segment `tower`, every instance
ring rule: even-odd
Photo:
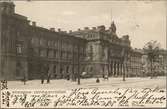
[[[116,33],[116,26],[113,19],[112,15],[113,13],[112,12],[112,8],[111,11],[111,19],[110,32],[112,33]]]
[[[111,32],[116,33],[116,26],[113,20],[110,27],[111,31]]]
[[[10,2],[0,2],[0,10],[2,13],[9,14],[13,14],[15,11],[15,6],[13,2],[9,1]]]

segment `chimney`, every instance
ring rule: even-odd
[[[63,31],[63,33],[67,33],[67,31]]]
[[[129,35],[125,35],[121,37],[124,39],[125,40],[129,40]]]
[[[103,25],[99,26],[98,25],[98,30],[101,31],[105,31],[105,26]]]
[[[96,27],[92,27],[92,30],[96,30]]]
[[[72,30],[69,30],[69,33],[72,33]]]
[[[61,32],[61,30],[62,29],[58,28],[58,32]]]
[[[84,30],[89,30],[89,27],[84,27]]]
[[[51,31],[55,32],[55,28],[50,28],[50,32]]]
[[[32,26],[36,26],[36,22],[34,20],[32,23]]]
[[[81,31],[80,27],[79,29],[78,27],[78,31]]]

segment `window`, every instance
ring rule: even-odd
[[[53,54],[53,50],[48,50],[47,54],[48,53],[47,55],[49,58],[53,58],[54,52]]]
[[[41,38],[39,42],[41,46],[42,45],[46,45],[46,40],[42,38]]]
[[[50,41],[49,39],[48,44],[48,46],[51,47],[53,42],[54,41]]]
[[[41,37],[39,44],[40,43],[41,46],[42,44],[42,39]]]
[[[22,54],[23,52],[23,45],[19,43],[20,44],[16,44],[16,50],[17,54]]]
[[[57,51],[55,49],[54,54],[55,59],[57,56]]]
[[[55,41],[54,44],[55,48],[58,48],[58,41]]]
[[[40,56],[42,57],[46,57],[47,53],[48,52],[44,49],[40,49]]]

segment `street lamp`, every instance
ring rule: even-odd
[[[125,49],[124,47],[121,54],[122,58],[122,62],[123,66],[122,65],[123,69],[123,81],[125,81]]]
[[[127,65],[130,58],[130,53],[128,51],[127,54],[123,53],[124,54],[123,59],[123,70],[124,68],[123,73],[123,81],[125,81],[125,76],[126,76],[125,72],[128,72],[128,66],[130,65]]]
[[[78,44],[78,85],[80,85],[80,61],[79,63],[80,59],[80,46]]]

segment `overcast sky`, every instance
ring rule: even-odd
[[[47,28],[53,27],[68,31],[71,30],[76,30],[79,28],[83,29],[85,27],[92,27],[101,25],[105,25],[108,29],[111,23],[111,19],[114,20],[117,27],[117,33],[119,37],[127,34],[130,36],[131,44],[133,48],[143,48],[145,43],[151,40],[156,40],[161,43],[161,48],[166,48],[166,7],[167,5],[165,1],[153,1],[155,2],[147,1],[105,1],[102,2],[98,1],[77,1],[79,2],[73,1],[30,1],[32,2],[20,1],[15,2],[16,8],[16,12],[22,15],[27,16],[29,20],[37,22],[37,25]]]

